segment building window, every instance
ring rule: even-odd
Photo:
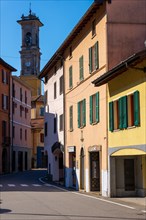
[[[45,123],[45,138],[47,136],[48,130],[48,125],[46,121]]]
[[[25,91],[25,102],[27,105],[27,91]]]
[[[15,84],[13,82],[12,89],[12,96],[15,97]]]
[[[28,109],[26,107],[25,110],[25,118],[27,118]]]
[[[8,73],[4,70],[2,68],[2,81],[4,84],[8,84]]]
[[[135,92],[127,96],[124,96],[117,100],[113,101],[109,103],[109,130],[111,131],[119,129],[125,129],[129,127],[135,126],[139,126],[140,124],[140,116],[139,97],[139,91],[135,91]]]
[[[22,140],[22,128],[20,128],[20,140]]]
[[[4,110],[8,110],[8,96],[7,96],[3,94],[2,95],[2,109]]]
[[[42,107],[44,106],[40,107],[40,116],[44,116],[44,107]]]
[[[25,140],[27,140],[27,129],[25,129]]]
[[[15,138],[15,126],[13,126],[12,130],[13,134],[12,132],[12,137]]]
[[[44,134],[42,133],[40,133],[40,142],[43,143],[44,143]]]
[[[57,93],[56,88],[57,90],[56,81],[54,84],[54,99],[58,98],[57,97]]]
[[[54,133],[58,132],[57,131],[57,117],[58,116],[54,117]]]
[[[96,34],[96,25],[95,20],[93,20],[92,25],[92,36],[93,38]]]
[[[60,79],[60,96],[63,92],[63,76],[61,76]]]
[[[73,131],[73,106],[70,106],[69,111],[69,130],[72,131]]]
[[[97,69],[99,68],[99,50],[98,46],[99,48],[98,43],[97,41],[94,46],[90,48],[89,49],[89,72],[91,73]]]
[[[86,126],[86,99],[83,100],[79,102],[78,103],[78,128],[82,128],[82,127]]]
[[[22,106],[20,106],[20,117],[22,117]]]
[[[81,82],[84,78],[84,70],[83,61],[83,57],[82,55],[79,59],[79,78]]]
[[[6,137],[7,135],[7,122],[6,121],[2,121],[2,137]]]
[[[99,121],[99,92],[97,92],[97,93],[91,96],[90,97],[90,124],[98,123]]]
[[[60,126],[59,128],[61,132],[62,130],[63,132],[63,126],[64,128],[63,123],[63,114],[59,116],[59,120],[60,124],[59,122]]]
[[[20,88],[20,100],[22,103],[22,88]]]
[[[71,65],[69,68],[69,88],[71,89],[73,86],[73,69]]]
[[[72,56],[72,47],[70,47],[69,50],[69,58],[73,57]]]

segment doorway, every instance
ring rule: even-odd
[[[100,191],[100,163],[99,156],[99,152],[91,152],[90,155],[90,187],[91,189],[89,190],[94,191]]]
[[[124,173],[125,187],[125,191],[134,191],[135,189],[135,181],[134,166],[134,159],[125,159],[124,162]]]

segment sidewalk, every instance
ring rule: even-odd
[[[107,200],[114,201],[112,202],[122,203],[128,205],[133,204],[141,206],[143,206],[143,208],[146,212],[146,197],[120,197],[122,198],[116,197],[113,198],[109,197],[104,197],[100,195],[99,196],[99,192],[90,192],[80,191],[76,191],[76,190],[72,188],[68,188],[64,187],[62,183],[52,182],[48,181],[46,178],[42,178],[43,181],[52,185],[59,187],[63,189],[65,189],[69,191],[73,191],[83,194],[96,197],[101,198]]]

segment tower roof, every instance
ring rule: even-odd
[[[22,20],[17,20],[17,21],[20,25],[24,23],[24,22],[27,23],[31,21],[33,22],[33,21],[37,22],[37,23],[39,27],[43,26],[43,23],[40,21],[39,16],[38,18],[34,12],[33,14],[31,10],[30,9],[29,14],[28,16],[24,16],[24,14],[22,14],[21,19]]]

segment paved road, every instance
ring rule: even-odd
[[[133,204],[132,206],[115,200],[107,199],[90,195],[83,194],[73,191],[68,191],[59,187],[44,183],[39,181],[40,177],[45,175],[46,171],[40,170],[34,170],[21,173],[1,176],[0,185],[1,194],[0,192],[1,205],[0,218],[2,220],[43,220],[130,220],[134,219],[135,220],[146,219],[146,216],[144,212],[144,206]]]

